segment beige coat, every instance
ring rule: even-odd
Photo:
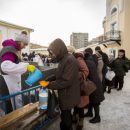
[[[103,73],[102,72],[104,64],[102,59],[102,55],[101,57],[98,57],[98,61],[97,72],[102,83],[103,76]]]

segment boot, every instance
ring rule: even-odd
[[[89,112],[88,111],[85,115],[84,113],[84,117],[93,117],[93,113]]]
[[[117,92],[118,91],[122,90],[122,88],[117,88]]]
[[[95,117],[88,122],[93,123],[99,123],[101,121],[99,113],[99,105],[94,105]]]
[[[82,130],[83,128],[83,124],[84,118],[79,118],[78,124],[77,125],[76,130]]]
[[[84,113],[84,117],[93,117],[93,111],[92,113],[93,109],[92,105],[89,105],[88,107],[88,111],[85,115]]]
[[[75,112],[72,116],[72,123],[77,123],[78,121],[78,114],[75,114]]]
[[[64,127],[62,123],[60,123],[60,130],[73,130],[73,127],[69,128],[66,128],[65,125]]]
[[[79,126],[79,124],[76,128],[76,130],[82,130],[83,128],[83,126]]]
[[[108,93],[111,93],[111,89],[109,85],[108,90],[107,94]]]
[[[99,123],[101,121],[100,116],[96,117],[95,117],[88,122],[92,123]]]

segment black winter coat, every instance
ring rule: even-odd
[[[96,89],[89,97],[90,97],[90,103],[95,104],[102,102],[105,98],[104,97],[102,84],[97,73],[97,69],[95,63],[91,60],[86,60],[86,63],[89,69],[89,73],[88,78],[89,79],[95,83],[97,88]]]
[[[113,71],[114,69],[114,71],[117,77],[118,76],[125,76],[126,72],[128,72],[128,71],[130,67],[130,60],[126,58],[116,58],[113,62],[108,65],[110,66]]]

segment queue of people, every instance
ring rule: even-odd
[[[33,51],[33,52],[29,54],[25,53],[22,53],[22,60],[26,62],[35,62],[39,65],[37,66],[49,66],[49,64],[51,61],[50,62],[47,55],[43,55],[39,53],[35,53],[35,51]]]
[[[109,93],[112,86],[117,84],[116,80],[108,81],[112,83],[110,83],[106,82],[106,75],[108,71],[108,66],[112,70],[113,70],[115,74],[115,78],[112,79],[114,79],[119,78],[117,79],[121,78],[122,83],[119,83],[119,88],[122,88],[116,90],[120,90],[122,89],[123,77],[130,67],[130,61],[126,58],[125,57],[125,51],[123,50],[119,50],[119,55],[117,59],[112,59],[111,57],[110,62],[106,53],[102,52],[101,48],[98,46],[95,48],[96,54],[93,54],[93,52],[91,48],[87,48],[84,52],[85,53],[75,53],[74,48],[72,47],[68,47],[68,51],[67,53],[66,48],[64,42],[60,39],[55,39],[50,45],[48,50],[50,54],[53,59],[57,59],[59,62],[59,64],[55,78],[53,77],[47,78],[46,80],[50,81],[49,85],[47,87],[50,89],[58,90],[59,98],[59,102],[61,110],[61,121],[60,126],[61,130],[72,130],[72,122],[76,123],[76,130],[82,130],[83,126],[83,122],[84,118],[88,117],[92,117],[89,122],[92,123],[97,123],[101,122],[100,110],[101,102],[105,99],[104,94],[106,90],[107,86],[109,86],[108,94]],[[84,76],[87,80],[87,78],[92,81],[96,84],[96,89],[93,93],[89,95],[89,103],[88,100],[84,100],[86,104],[86,107],[81,107],[81,99],[83,95],[82,96],[81,89],[81,82]],[[121,77],[118,77],[117,70],[116,71],[117,68],[122,70],[123,74]],[[63,108],[62,104],[64,104],[72,106],[70,107]],[[75,57],[77,61],[78,62],[73,64],[74,60],[73,62],[74,57]],[[84,113],[84,109],[88,108],[88,113]],[[120,61],[121,65],[115,63]],[[62,50],[60,51],[55,51],[55,47],[58,50]],[[77,72],[76,70],[76,65],[78,70]],[[73,86],[74,82],[74,80],[76,84]],[[74,112],[72,114],[72,108]],[[75,76],[76,80],[73,79]],[[62,49],[58,48],[62,47]],[[65,53],[63,53],[63,49]],[[76,71],[74,74],[74,70]],[[53,79],[53,81],[51,80],[49,79]],[[119,67],[116,66],[119,65]],[[116,69],[113,68],[115,67]],[[71,97],[70,95],[71,92]]]
[[[107,86],[109,86],[108,92],[110,93],[113,85],[118,90],[122,90],[124,81],[124,77],[126,73],[130,68],[130,60],[125,57],[125,51],[121,49],[118,53],[118,58],[109,60],[107,54],[103,52],[98,45],[95,49],[95,55],[90,47],[86,49],[82,52],[77,53],[73,47],[66,47],[64,41],[58,38],[53,41],[49,44],[48,51],[50,56],[52,60],[58,62],[58,66],[55,75],[51,75],[48,77],[46,77],[46,81],[49,81],[49,84],[46,86],[48,89],[57,90],[58,94],[59,106],[61,111],[61,115],[60,130],[73,130],[73,123],[76,123],[76,130],[82,130],[84,123],[83,124],[84,118],[91,117],[89,123],[97,123],[101,122],[100,109],[102,101],[105,99],[104,94],[106,90]],[[6,40],[2,43],[3,47],[0,53],[0,67],[1,77],[0,75],[2,85],[0,87],[0,96],[3,96],[15,93],[21,91],[21,74],[25,73],[26,71],[30,72],[34,72],[36,67],[26,62],[21,61],[20,57],[21,55],[20,51],[27,46],[29,42],[28,38],[27,33],[23,31],[22,33],[17,36],[15,40],[10,39]],[[81,83],[85,78],[85,80],[89,79],[96,85],[96,89],[92,94],[88,95],[83,94],[81,89],[82,87]],[[108,66],[115,74],[115,78],[114,76],[111,82],[106,78],[106,74],[108,70]],[[22,107],[22,96],[16,96],[16,100],[17,108]],[[8,113],[12,111],[14,106],[11,100],[6,102],[6,104],[8,109]],[[39,55],[32,54],[32,58],[35,62],[37,56],[39,59]],[[28,61],[27,54],[24,57],[24,61]],[[84,113],[84,109],[88,109],[87,113]]]

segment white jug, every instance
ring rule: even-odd
[[[48,102],[47,104],[48,100],[48,89],[44,89],[42,88],[39,92],[39,109],[46,110],[47,108],[47,106]]]

